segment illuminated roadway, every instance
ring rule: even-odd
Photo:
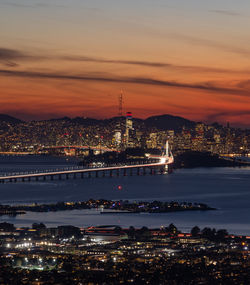
[[[98,172],[103,172],[104,176],[106,171],[110,171],[110,176],[112,176],[112,170],[118,170],[118,172],[123,169],[125,175],[127,169],[137,169],[139,175],[139,168],[145,168],[143,169],[149,168],[153,171],[153,168],[166,168],[170,164],[172,164],[174,160],[173,156],[171,152],[169,152],[168,141],[166,143],[166,148],[165,155],[157,156],[151,155],[147,156],[152,159],[159,159],[159,162],[155,163],[142,164],[117,166],[106,167],[82,169],[65,170],[44,172],[27,173],[7,175],[0,177],[0,182],[4,183],[5,181],[16,182],[19,178],[24,182],[26,177],[30,182],[31,178],[36,178],[36,180],[39,180],[39,177],[43,177],[45,181],[48,176],[53,180],[54,176],[59,176],[59,179],[61,179],[62,175],[66,175],[66,179],[68,179],[70,174],[74,174],[74,178],[77,174],[81,173],[83,179],[83,174],[88,173],[91,177],[91,173],[95,172],[98,178]]]
[[[104,167],[97,168],[79,169],[70,170],[54,171],[47,172],[33,173],[20,174],[4,176],[0,176],[0,181],[3,182],[6,180],[10,180],[11,181],[12,179],[17,180],[15,179],[36,178],[49,176],[64,175],[82,173],[101,172],[116,170],[128,169],[139,168],[150,168],[159,167],[163,166],[164,167],[172,163],[173,163],[173,158],[169,156],[168,161],[166,158],[162,157],[160,161],[161,162],[145,164],[129,165],[120,166]]]

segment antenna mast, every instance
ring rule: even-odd
[[[118,116],[121,117],[122,117],[123,113],[123,94],[121,89],[121,92],[119,96],[119,103]]]

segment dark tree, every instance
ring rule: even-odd
[[[132,226],[130,226],[128,231],[128,235],[130,238],[134,238],[135,236],[135,232],[136,234],[135,228]]]
[[[169,232],[172,234],[176,234],[177,232],[177,227],[172,223],[171,223],[168,228]]]
[[[200,232],[200,228],[198,226],[194,226],[191,231],[192,236],[196,237],[199,236]]]
[[[217,231],[217,235],[216,236],[217,240],[223,241],[228,234],[227,230],[223,229],[221,229]]]
[[[202,231],[202,235],[205,239],[206,238],[210,240],[214,240],[215,239],[215,235],[216,233],[215,229],[210,229],[212,228],[205,227]]]

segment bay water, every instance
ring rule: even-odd
[[[19,226],[30,226],[35,222],[43,222],[49,227],[54,227],[60,225],[74,225],[80,227],[114,224],[124,227],[130,226],[139,227],[145,226],[150,227],[166,226],[173,222],[181,231],[188,231],[197,224],[200,228],[209,227],[220,229],[226,229],[231,233],[235,234],[250,235],[250,167],[240,168],[200,168],[175,170],[173,174],[137,176],[126,176],[98,178],[71,179],[67,180],[37,181],[0,184],[0,204],[52,203],[62,201],[84,201],[90,199],[112,199],[116,200],[125,199],[132,201],[149,201],[153,200],[166,201],[191,202],[205,203],[218,209],[214,211],[201,211],[154,214],[108,214],[102,215],[99,210],[80,210],[39,213],[28,212],[27,214],[14,217],[0,216],[0,222],[9,222]],[[0,156],[0,174],[36,170],[59,169],[77,166],[78,160],[73,158],[45,156]]]

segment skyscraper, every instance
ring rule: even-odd
[[[132,113],[131,112],[127,112],[126,117],[126,123],[125,138],[125,143],[126,147],[130,146],[131,133],[133,129]]]

